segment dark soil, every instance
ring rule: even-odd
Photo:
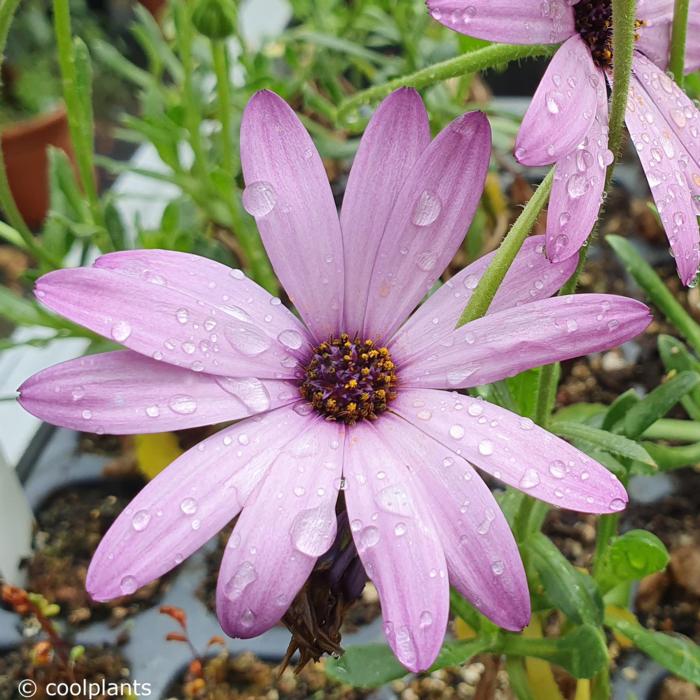
[[[41,700],[51,697],[66,700],[82,699],[84,695],[70,693],[65,695],[47,694],[47,683],[88,683],[125,684],[129,683],[129,670],[119,652],[115,648],[88,647],[85,652],[75,663],[69,672],[54,658],[45,665],[35,665],[32,660],[33,644],[26,644],[19,648],[0,654],[0,699],[5,700],[19,700],[23,697],[18,690],[18,685],[22,680],[29,679],[36,683],[36,693],[31,697]],[[104,700],[108,695],[98,693],[92,695],[92,700]],[[122,694],[118,696],[111,697],[126,697]]]
[[[95,620],[106,620],[116,623],[140,610],[155,605],[164,585],[160,579],[142,588],[133,595],[106,603],[94,603],[85,590],[85,579],[89,563],[99,541],[119,514],[143,485],[142,480],[106,480],[98,485],[73,486],[55,494],[40,508],[37,517],[37,529],[34,536],[34,554],[26,563],[28,577],[27,588],[58,604],[70,624],[77,625]]]
[[[190,700],[202,698],[208,700],[302,700],[314,699],[323,700],[360,700],[367,697],[367,693],[333,681],[325,675],[322,663],[308,665],[297,676],[290,667],[280,673],[280,666],[266,662],[249,653],[233,656],[224,653],[204,662],[201,675],[195,678],[189,668],[166,689],[165,697],[174,700]]]

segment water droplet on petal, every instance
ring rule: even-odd
[[[196,401],[191,396],[185,395],[175,395],[169,401],[169,408],[174,412],[183,415],[193,414],[196,411],[197,407]]]
[[[121,579],[120,584],[120,589],[123,595],[130,595],[134,593],[138,588],[138,583],[135,577],[128,575]]]
[[[270,396],[266,387],[259,379],[252,377],[237,378],[227,377],[216,377],[216,381],[224,390],[238,399],[252,412],[260,412],[268,410],[270,406]]]
[[[479,453],[484,456],[488,456],[492,455],[494,450],[493,443],[488,440],[484,440],[479,443],[478,448]]]
[[[611,500],[609,505],[610,509],[614,511],[622,511],[625,507],[625,502],[619,498],[615,498]]]
[[[459,440],[463,438],[465,433],[463,426],[458,424],[454,424],[449,428],[449,433],[452,438],[456,440]]]
[[[131,326],[128,322],[124,321],[119,321],[113,325],[111,331],[111,335],[114,340],[118,342],[123,342],[128,339],[131,334],[132,330]]]
[[[278,339],[285,347],[292,349],[297,349],[301,347],[303,340],[301,334],[294,330],[284,330],[278,335]]]
[[[424,227],[433,223],[439,215],[442,208],[442,204],[439,197],[434,193],[426,190],[421,193],[414,207],[412,218],[412,222],[419,227]]]
[[[147,510],[142,509],[136,512],[132,518],[132,525],[133,529],[140,532],[144,530],[148,525],[150,521],[151,517]]]
[[[249,561],[245,561],[240,565],[231,578],[226,584],[224,588],[224,592],[227,598],[232,602],[237,600],[244,592],[247,587],[257,579],[257,572],[253,564]]]
[[[519,487],[526,489],[534,488],[536,486],[540,483],[540,479],[539,474],[535,469],[529,468],[525,472],[519,483]]]
[[[261,181],[257,181],[246,186],[242,195],[243,206],[250,215],[256,217],[263,217],[270,213],[275,207],[277,200],[277,196],[275,190],[269,182]]]
[[[361,551],[375,546],[379,542],[380,534],[379,529],[373,526],[368,526],[361,531],[359,535],[359,543]]]
[[[293,521],[290,534],[292,542],[298,551],[309,556],[317,557],[326,552],[332,543],[331,538],[335,516],[335,512],[325,504],[320,506],[300,512]]]
[[[500,576],[504,573],[505,567],[503,561],[497,560],[492,563],[491,569],[495,576]]]
[[[192,515],[196,513],[198,508],[197,502],[194,498],[188,497],[183,500],[180,505],[181,511],[187,515]]]

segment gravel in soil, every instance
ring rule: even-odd
[[[33,547],[34,553],[25,563],[28,579],[27,590],[38,593],[61,607],[61,614],[73,625],[80,625],[90,621],[106,619],[115,624],[137,611],[155,605],[164,585],[162,578],[140,589],[131,596],[104,603],[93,603],[85,589],[85,580],[89,563],[100,540],[117,517],[143,485],[142,481],[131,479],[108,481],[96,485],[74,486],[56,493],[39,509]]]
[[[33,644],[26,644],[18,648],[0,654],[0,697],[4,700],[20,700],[23,696],[19,693],[18,684],[26,678],[36,682],[36,692],[31,695],[37,700],[56,698],[63,700],[72,700],[83,697],[72,693],[61,695],[47,693],[47,683],[69,683],[80,682],[103,684],[124,684],[125,691],[129,682],[129,670],[118,650],[113,648],[87,647],[84,654],[75,662],[71,672],[67,671],[54,659],[45,665],[38,666],[33,663]],[[98,693],[91,696],[93,700],[104,700],[109,695]],[[124,693],[118,697],[127,697]]]

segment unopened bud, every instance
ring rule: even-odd
[[[198,0],[192,14],[192,23],[199,33],[213,40],[223,40],[234,33],[236,18],[236,8],[233,0]]]

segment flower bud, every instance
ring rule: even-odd
[[[236,9],[233,0],[198,0],[192,14],[192,23],[199,33],[213,40],[221,40],[233,34],[236,20]]]

